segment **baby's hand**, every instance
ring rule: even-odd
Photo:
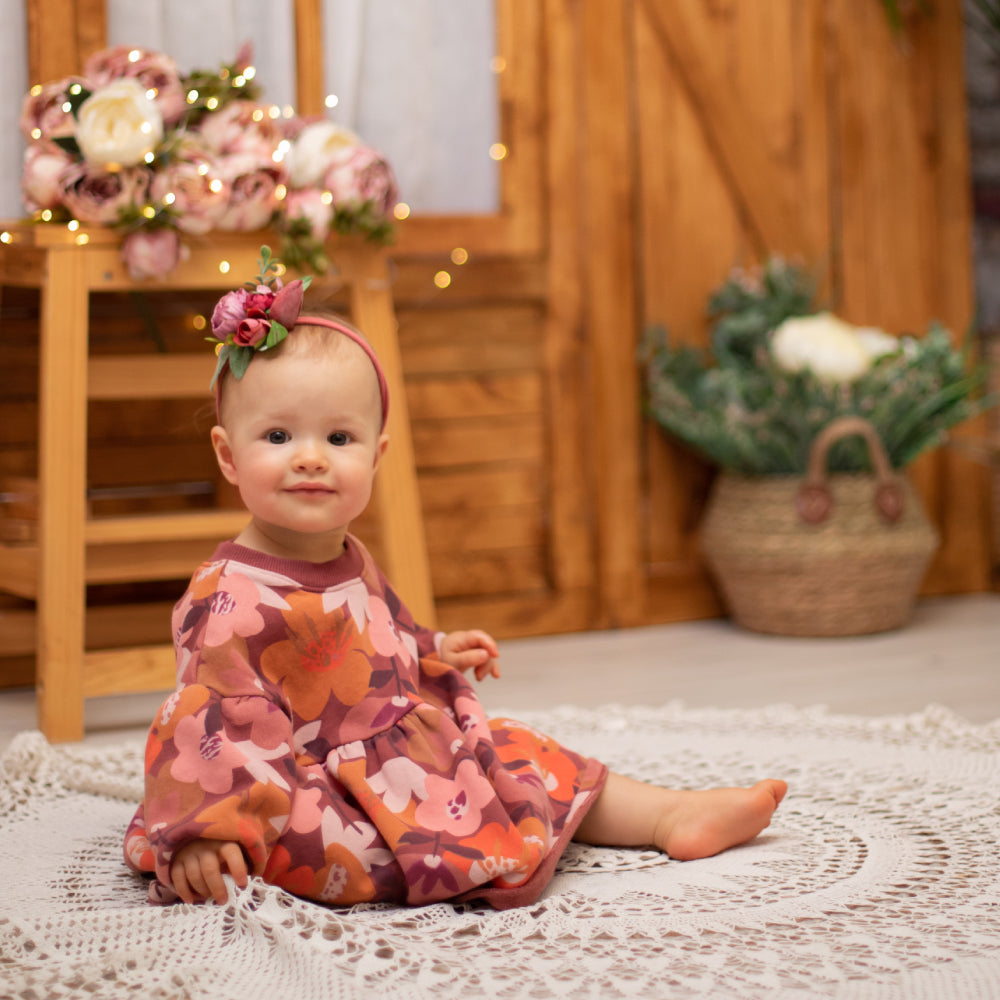
[[[170,866],[170,879],[175,890],[184,902],[191,903],[202,902],[211,897],[219,905],[227,903],[228,893],[222,875],[224,871],[228,872],[240,888],[245,888],[248,882],[248,872],[245,857],[239,844],[235,842],[204,839],[199,839],[184,845],[176,854]]]
[[[490,635],[480,630],[452,631],[442,640],[440,654],[442,661],[463,672],[473,668],[477,680],[481,681],[488,675],[498,678],[500,674],[498,663],[499,650],[496,642]]]

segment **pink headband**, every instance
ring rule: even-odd
[[[315,325],[329,328],[341,333],[360,346],[371,362],[377,376],[380,394],[382,418],[381,429],[384,430],[387,420],[389,409],[389,397],[387,381],[374,350],[364,337],[351,327],[330,318],[299,315],[295,325]]]
[[[205,339],[216,344],[218,362],[210,385],[215,391],[217,416],[220,408],[221,375],[228,368],[235,379],[242,377],[255,353],[266,351],[278,345],[296,325],[310,324],[329,328],[341,333],[362,348],[374,367],[379,383],[382,417],[381,430],[385,429],[389,405],[387,382],[374,350],[358,332],[344,323],[324,317],[300,315],[304,292],[312,278],[296,279],[286,285],[278,277],[281,269],[267,246],[261,246],[260,271],[255,281],[223,296],[216,305],[212,317],[212,336]]]

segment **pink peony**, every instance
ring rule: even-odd
[[[199,127],[199,132],[205,142],[215,153],[230,156],[251,157],[258,165],[269,164],[274,165],[273,155],[284,136],[282,126],[269,116],[267,107],[244,100],[236,100],[204,118]]]
[[[230,193],[229,203],[218,221],[218,229],[230,231],[251,231],[260,229],[267,225],[278,206],[277,187],[283,180],[283,174],[276,165],[262,166],[251,157],[233,156],[222,161],[222,179],[228,182]]]
[[[30,93],[24,99],[20,121],[20,130],[26,140],[50,140],[56,138],[71,137],[75,135],[75,119],[70,112],[63,110],[70,86],[76,83],[87,88],[86,82],[80,77],[71,77],[48,83],[41,86],[36,94]]]
[[[355,146],[335,154],[323,178],[324,187],[332,193],[335,206],[358,207],[370,201],[380,214],[388,214],[397,202],[398,194],[394,174],[389,164],[377,151],[365,146]]]
[[[213,156],[204,145],[193,137],[187,135],[174,151],[169,161],[153,178],[150,189],[151,201],[164,204],[170,194],[174,197],[171,206],[175,213],[177,227],[186,233],[203,234],[215,229],[228,204],[230,187],[218,176],[219,170]]]
[[[219,300],[214,309],[211,322],[213,335],[223,341],[228,334],[235,333],[241,321],[247,317],[247,302],[248,294],[245,289],[237,289],[226,294]]]
[[[140,230],[125,237],[122,244],[121,255],[131,279],[137,281],[162,278],[178,264],[181,254],[181,246],[178,233],[170,228],[156,230]]]
[[[21,184],[24,203],[28,212],[57,207],[61,203],[62,187],[60,180],[62,173],[75,162],[71,157],[57,146],[35,143],[28,146],[25,153]]]
[[[61,201],[75,218],[88,224],[111,225],[117,222],[120,214],[123,210],[145,204],[150,181],[150,171],[143,167],[131,167],[112,173],[82,162],[69,166],[60,177]]]
[[[155,100],[166,125],[175,125],[187,111],[186,95],[174,60],[165,54],[129,46],[119,46],[95,53],[86,62],[83,72],[91,88],[97,88],[120,78],[135,78],[148,90],[156,90]]]
[[[289,224],[302,220],[308,225],[309,236],[322,242],[326,240],[329,235],[332,223],[332,205],[329,197],[324,197],[324,193],[314,187],[289,191],[283,203],[283,215]]]

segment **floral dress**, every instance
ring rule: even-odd
[[[349,535],[345,554],[326,564],[277,559],[231,542],[223,543],[198,571],[172,615],[180,683],[155,716],[147,743],[144,799],[126,833],[125,860],[136,871],[151,874],[150,900],[176,901],[167,873],[177,848],[199,837],[239,842],[254,873],[294,894],[333,904],[388,900],[419,905],[447,898],[481,899],[500,909],[530,903],[540,895],[571,836],[602,787],[607,769],[512,719],[489,720],[466,678],[436,655],[442,634],[417,626],[361,543]]]

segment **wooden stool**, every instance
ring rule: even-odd
[[[221,234],[201,238],[190,254],[165,280],[143,283],[131,282],[120,259],[118,234],[103,230],[68,231],[64,226],[0,223],[6,241],[0,244],[0,286],[40,288],[40,347],[38,473],[39,516],[36,542],[0,545],[0,589],[36,601],[38,726],[52,742],[82,739],[85,697],[173,688],[176,665],[171,645],[85,652],[86,584],[187,578],[215,542],[237,534],[249,519],[246,511],[212,510],[106,518],[87,518],[87,404],[90,399],[206,398],[212,360],[207,345],[197,354],[89,357],[89,295],[98,291],[229,290],[256,273],[260,243],[280,244],[275,233]],[[392,401],[387,429],[393,442],[380,466],[374,504],[380,523],[386,573],[421,624],[434,625],[434,609],[385,251],[361,240],[332,239],[326,249],[339,286],[348,290],[351,319],[367,335],[383,365]]]

